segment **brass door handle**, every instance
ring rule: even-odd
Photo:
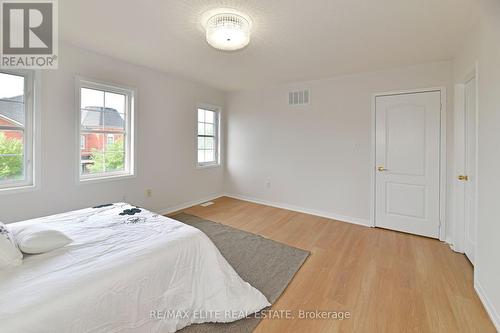
[[[458,178],[458,180],[463,181],[468,181],[469,179],[467,175],[460,175],[456,178]]]
[[[380,166],[376,169],[380,172],[383,172],[388,170],[382,166]]]

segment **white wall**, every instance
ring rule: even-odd
[[[500,205],[500,177],[498,176],[500,168],[500,7],[499,0],[480,0],[482,11],[481,21],[478,26],[472,29],[463,50],[454,62],[454,77],[458,84],[478,60],[479,72],[478,79],[479,87],[478,96],[479,100],[478,167],[478,208],[477,241],[475,273],[475,286],[499,331],[500,329]]]
[[[371,98],[373,93],[408,89],[446,86],[448,91],[448,104],[452,102],[452,67],[450,62],[441,62],[383,71],[338,77],[330,79],[249,91],[230,93],[227,98],[227,171],[225,179],[225,191],[231,194],[282,204],[288,207],[302,208],[312,212],[345,220],[368,224],[370,217],[371,169],[370,165],[371,149]],[[311,92],[311,105],[291,108],[287,105],[288,91],[296,88],[309,88]],[[270,181],[272,186],[266,187],[266,181]]]
[[[60,49],[60,69],[42,72],[41,165],[40,189],[33,191],[14,194],[0,193],[0,221],[9,222],[81,208],[100,203],[113,202],[124,200],[154,210],[162,210],[184,203],[204,198],[222,190],[223,168],[195,169],[195,149],[196,103],[201,102],[223,106],[224,92],[142,67],[133,65],[66,45]],[[75,150],[78,146],[76,133],[75,75],[137,88],[137,177],[132,179],[88,184],[78,184],[75,177],[76,161]],[[153,189],[153,197],[146,198],[145,189]]]

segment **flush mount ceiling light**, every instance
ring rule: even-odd
[[[202,18],[202,23],[206,33],[206,40],[211,46],[217,49],[227,51],[233,51],[241,49],[248,45],[250,38],[251,27],[252,23],[250,18],[246,15],[233,9],[221,8],[222,9],[213,10],[205,13]]]

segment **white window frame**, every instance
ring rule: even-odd
[[[136,89],[120,85],[105,83],[81,77],[77,77],[76,82],[76,99],[77,121],[77,168],[78,179],[79,183],[107,180],[130,178],[135,177],[135,167],[136,163],[135,158],[135,107]],[[124,134],[125,140],[125,166],[123,171],[119,171],[82,175],[81,160],[81,156],[80,139],[83,134],[81,130],[81,88],[93,89],[118,94],[122,94],[126,96],[125,115],[125,130]]]
[[[217,167],[221,165],[220,152],[221,147],[220,142],[221,142],[220,137],[221,111],[221,107],[213,105],[201,103],[197,105],[196,110],[195,143],[195,159],[197,168],[204,168]],[[201,109],[215,112],[214,129],[214,147],[215,161],[211,162],[198,162],[198,110]]]
[[[35,108],[35,72],[27,70],[14,70],[0,69],[1,73],[9,74],[24,77],[24,87],[25,123],[23,132],[24,162],[24,174],[25,178],[22,180],[0,181],[0,191],[4,192],[5,191],[17,190],[25,188],[35,188],[35,170],[34,163],[35,159],[34,148],[35,144],[34,140],[35,136],[34,132],[35,130],[35,116],[34,112]],[[12,128],[0,126],[0,129],[8,130]]]

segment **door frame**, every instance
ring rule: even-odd
[[[372,94],[371,121],[371,160],[370,164],[371,186],[371,208],[370,219],[372,227],[376,227],[376,220],[375,213],[376,207],[375,203],[376,197],[376,98],[386,96],[402,95],[419,93],[436,92],[440,92],[441,96],[440,127],[440,163],[439,206],[439,240],[444,241],[446,237],[446,191],[447,169],[447,155],[446,120],[447,100],[446,87],[443,86],[439,87],[435,87],[416,89],[393,91],[377,93]]]
[[[455,142],[453,175],[452,190],[451,214],[452,214],[454,223],[450,241],[451,248],[455,251],[461,253],[465,253],[465,220],[460,218],[458,210],[460,205],[463,205],[463,202],[458,202],[462,196],[461,189],[457,184],[455,176],[463,173],[463,159],[465,155],[465,147],[460,147],[458,143],[461,139],[460,135],[466,135],[465,131],[460,132],[463,124],[465,113],[465,85],[472,79],[476,78],[476,112],[475,116],[476,120],[475,129],[476,129],[475,138],[475,154],[474,159],[476,166],[475,200],[474,204],[475,208],[475,212],[474,217],[476,222],[475,227],[474,254],[477,263],[477,243],[478,207],[478,188],[479,172],[478,167],[479,163],[478,159],[479,147],[479,65],[477,61],[474,66],[466,74],[461,77],[455,85],[454,118],[454,138]]]

